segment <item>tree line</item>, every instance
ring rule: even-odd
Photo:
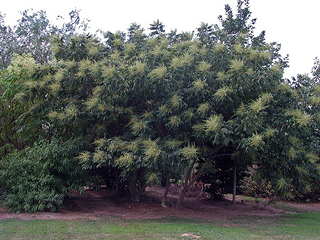
[[[161,183],[168,188],[172,181],[181,182],[182,188],[176,207],[181,207],[187,191],[198,180],[211,184],[213,195],[235,192],[239,182],[247,172],[248,167],[255,167],[257,182],[268,180],[278,195],[284,198],[319,198],[319,106],[320,102],[319,61],[315,62],[311,77],[304,75],[299,75],[291,80],[283,79],[283,71],[288,65],[288,58],[280,55],[280,44],[265,42],[265,31],[255,36],[254,31],[256,19],[252,19],[248,1],[239,0],[236,13],[226,4],[224,16],[219,16],[219,24],[212,25],[203,23],[194,32],[165,31],[165,26],[158,20],[152,23],[147,32],[138,24],[132,23],[126,32],[101,32],[99,36],[77,31],[86,27],[86,22],[81,22],[78,11],[70,12],[70,22],[60,27],[52,26],[43,11],[30,15],[28,11],[23,12],[21,20],[14,29],[4,25],[3,17],[0,22],[2,54],[0,86],[1,100],[1,134],[0,138],[1,168],[0,182],[4,197],[4,203],[14,211],[39,211],[47,209],[57,210],[72,189],[81,190],[84,185],[102,183],[115,189],[117,195],[128,192],[132,201],[137,201],[149,183]],[[165,207],[167,190],[161,203]]]

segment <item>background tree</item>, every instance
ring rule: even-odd
[[[2,50],[1,53],[1,58],[0,69],[6,68],[10,65],[11,59],[15,54],[21,55],[26,54],[31,54],[31,57],[38,63],[44,64],[52,60],[53,55],[52,52],[52,41],[54,37],[67,38],[85,32],[88,27],[89,20],[80,18],[80,11],[74,10],[69,13],[70,20],[63,23],[61,27],[55,25],[50,22],[45,11],[42,10],[35,12],[31,10],[26,10],[21,13],[21,17],[18,21],[17,25],[13,26],[13,27],[5,25],[5,15],[0,13],[0,33],[1,37],[0,44]],[[64,17],[59,16],[60,19],[64,20]]]
[[[30,16],[26,10],[18,25],[12,29],[4,25],[1,17],[1,33],[7,42],[2,42],[5,56],[2,67],[8,67],[0,71],[0,106],[1,110],[0,133],[0,187],[5,196],[5,203],[14,211],[39,211],[50,209],[54,211],[58,209],[64,198],[68,196],[69,191],[81,187],[87,183],[85,175],[77,161],[74,157],[79,155],[79,149],[85,149],[85,144],[81,137],[81,123],[72,130],[73,124],[64,125],[64,116],[60,115],[59,121],[49,121],[48,115],[53,108],[63,105],[58,96],[54,94],[59,85],[50,84],[50,93],[41,86],[39,79],[46,77],[50,81],[50,75],[56,72],[61,66],[52,57],[51,51],[52,43],[52,34],[59,35],[60,39],[68,39],[63,35],[74,36],[79,19],[72,26],[67,24],[61,30],[50,25],[43,10]],[[72,145],[67,148],[63,148],[63,144]],[[68,107],[69,119],[72,108]],[[38,43],[38,38],[44,41]],[[73,16],[78,16],[76,11]],[[11,42],[17,44],[11,46]],[[23,47],[26,43],[28,47]]]
[[[52,58],[51,49],[50,38],[53,31],[52,27],[44,11],[39,11],[35,13],[30,14],[28,10],[26,10],[21,13],[21,19],[19,19],[18,24],[15,29],[15,33],[18,41],[17,53],[21,54],[26,53],[30,53],[34,60],[38,63],[45,63]]]
[[[21,101],[19,95],[24,87],[25,84],[33,84],[33,76],[36,65],[35,61],[30,56],[26,54],[22,56],[16,55],[13,57],[11,65],[5,70],[1,71],[0,86],[0,109],[1,107],[0,116],[1,120],[0,125],[0,158],[4,157],[15,150],[22,150],[27,146],[31,146],[36,139],[43,133],[43,126],[45,126],[45,122],[41,121],[38,116],[34,116],[27,110],[35,103],[28,101]]]
[[[11,59],[17,44],[13,29],[9,26],[5,26],[5,15],[0,14],[0,43],[1,51],[0,55],[1,57],[0,70],[9,66]]]

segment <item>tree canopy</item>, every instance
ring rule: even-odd
[[[165,179],[183,179],[183,188],[177,206],[181,206],[186,191],[202,174],[207,168],[224,164],[227,168],[242,171],[254,165],[260,177],[270,181],[279,194],[289,197],[293,192],[306,193],[319,176],[318,106],[320,102],[319,79],[319,61],[315,64],[313,77],[299,76],[291,82],[283,78],[283,70],[288,64],[288,59],[281,56],[279,43],[266,43],[265,32],[254,35],[255,19],[251,19],[248,1],[239,0],[236,14],[226,5],[226,15],[219,17],[219,24],[211,25],[204,23],[192,33],[171,31],[167,33],[163,24],[158,20],[151,24],[148,32],[135,23],[130,26],[127,32],[105,32],[102,39],[86,34],[63,34],[51,36],[52,58],[41,61],[37,56],[45,56],[46,50],[39,48],[41,54],[34,53],[33,58],[22,55],[29,61],[35,60],[31,73],[11,99],[15,99],[24,110],[18,116],[27,115],[41,123],[41,130],[48,139],[53,136],[65,139],[81,137],[88,143],[79,151],[78,159],[84,169],[102,169],[116,172],[130,192],[133,201],[137,201],[148,183]],[[18,74],[13,61],[6,71]],[[8,81],[10,74],[6,74],[1,83]]]

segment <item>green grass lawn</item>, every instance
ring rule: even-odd
[[[279,217],[261,217],[239,216],[231,218],[226,221],[190,220],[169,218],[158,220],[125,220],[118,218],[102,218],[98,220],[76,220],[72,221],[56,220],[30,220],[26,221],[18,220],[4,220],[0,221],[0,239],[320,239],[320,212],[315,213],[303,213],[290,215],[286,215]]]

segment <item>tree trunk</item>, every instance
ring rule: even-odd
[[[140,189],[138,190],[137,188],[138,191],[136,199],[136,202],[139,202],[140,197],[145,191],[147,185],[148,184],[144,181]]]
[[[170,184],[170,178],[168,177],[166,177],[166,187],[162,200],[162,202],[161,206],[163,207],[167,207],[166,202],[167,204],[167,195],[169,190]]]
[[[237,172],[236,167],[236,162],[234,163],[233,176],[233,201],[232,199],[233,204],[236,204],[236,170]]]
[[[176,208],[181,208],[182,206],[183,201],[186,194],[191,185],[193,184],[196,179],[195,177],[194,177],[191,182],[191,173],[194,166],[196,162],[196,159],[194,159],[189,168],[186,175],[183,189],[180,194],[178,201],[176,205]]]
[[[131,201],[133,202],[137,202],[137,198],[138,196],[136,187],[137,177],[137,172],[136,169],[133,173],[133,175],[131,181],[129,183],[129,189],[131,197]]]
[[[190,186],[189,184],[188,186],[184,186],[184,187],[179,196],[178,203],[177,201],[176,208],[180,209],[182,206],[183,201],[186,194]]]
[[[119,178],[117,169],[115,170],[116,178],[116,194],[117,198],[120,198],[120,191],[119,187],[120,183],[120,179]]]
[[[140,196],[144,193],[147,185],[146,181],[142,181],[141,179],[140,184],[141,184],[139,187],[138,174],[138,170],[134,170],[133,173],[131,180],[129,182],[129,189],[131,197],[131,201],[134,202],[139,202],[139,200]]]

